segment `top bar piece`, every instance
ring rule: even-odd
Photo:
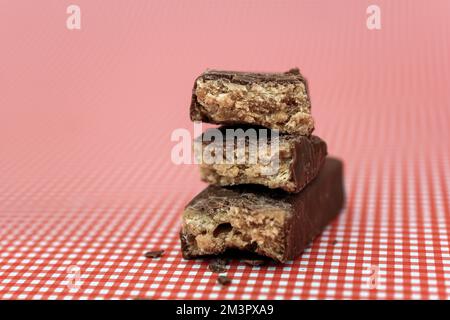
[[[297,134],[309,136],[314,129],[314,122],[310,112],[311,107],[307,83],[297,68],[284,73],[256,73],[208,70],[196,79],[193,90],[190,112],[191,121],[200,121],[217,124],[244,124],[259,125],[286,133]]]

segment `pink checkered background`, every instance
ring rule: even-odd
[[[198,299],[380,299],[441,299],[450,297],[449,215],[450,211],[450,126],[450,1],[375,1],[94,1],[80,0],[0,1],[0,299],[92,299],[175,298]],[[169,136],[175,128],[193,129],[187,115],[193,79],[206,68],[282,71],[298,65],[309,80],[317,134],[328,142],[330,153],[344,159],[347,204],[342,213],[299,259],[283,265],[252,267],[233,261],[227,273],[233,283],[227,287],[219,286],[203,260],[183,261],[179,248],[178,233],[183,206],[204,187],[195,166],[172,164],[169,153],[174,145]],[[66,7],[73,2],[81,7],[81,30],[66,29]],[[376,3],[381,9],[382,30],[366,29],[366,7]],[[142,253],[159,249],[167,251],[161,259],[148,260]],[[379,269],[377,288],[367,287],[373,266]],[[79,286],[72,286],[74,270],[79,270]]]

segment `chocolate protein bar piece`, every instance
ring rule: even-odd
[[[204,181],[214,185],[225,186],[244,184],[260,184],[272,189],[280,188],[288,192],[298,192],[316,177],[324,162],[327,152],[327,144],[317,136],[305,136],[286,134],[281,134],[274,137],[270,135],[271,131],[265,128],[253,128],[247,127],[239,128],[223,126],[225,127],[209,129],[195,140],[194,148],[199,158],[201,178]],[[213,157],[208,157],[211,152],[215,153]]]
[[[182,228],[180,233],[182,253],[186,259],[212,255],[219,255],[230,249],[237,249],[252,252],[282,262],[296,258],[305,248],[339,212],[344,204],[343,173],[342,162],[332,158],[327,158],[324,165],[316,179],[303,190],[296,194],[290,194],[280,190],[272,190],[259,186],[243,186],[227,187],[209,186],[194,198],[186,207],[183,213]]]
[[[208,70],[197,78],[194,85],[190,110],[191,121],[200,121],[217,124],[246,124],[259,125],[278,130],[282,132],[308,135],[314,130],[314,123],[310,112],[311,107],[307,83],[297,68],[284,73],[258,73]]]

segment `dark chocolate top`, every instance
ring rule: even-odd
[[[251,72],[230,71],[210,70],[206,70],[199,78],[206,80],[227,79],[231,82],[240,84],[244,85],[256,83],[267,82],[292,83],[305,82],[304,77],[300,73],[299,68],[294,68],[286,72],[277,73]]]
[[[217,213],[217,209],[235,206],[251,209],[255,209],[258,207],[265,207],[290,208],[292,200],[289,196],[289,194],[279,189],[271,190],[259,185],[241,185],[230,187],[222,187],[210,185],[190,201],[186,207],[186,209],[191,208],[208,215],[214,215]]]

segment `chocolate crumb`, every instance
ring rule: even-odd
[[[268,264],[268,260],[258,259],[254,259],[256,260],[243,260],[244,263],[251,266],[262,266]]]
[[[338,242],[339,241],[335,240],[332,242],[332,245],[336,245]]]
[[[148,258],[158,258],[162,256],[164,252],[164,250],[158,250],[156,251],[150,251],[145,253],[145,257]]]
[[[224,259],[216,259],[214,260],[213,260],[209,263],[208,268],[211,272],[218,273],[222,273],[227,271],[226,267],[225,267],[228,263],[228,261]]]
[[[229,277],[224,276],[220,276],[217,278],[217,282],[220,284],[226,286],[224,285],[229,285],[231,283],[231,279],[227,278]]]

